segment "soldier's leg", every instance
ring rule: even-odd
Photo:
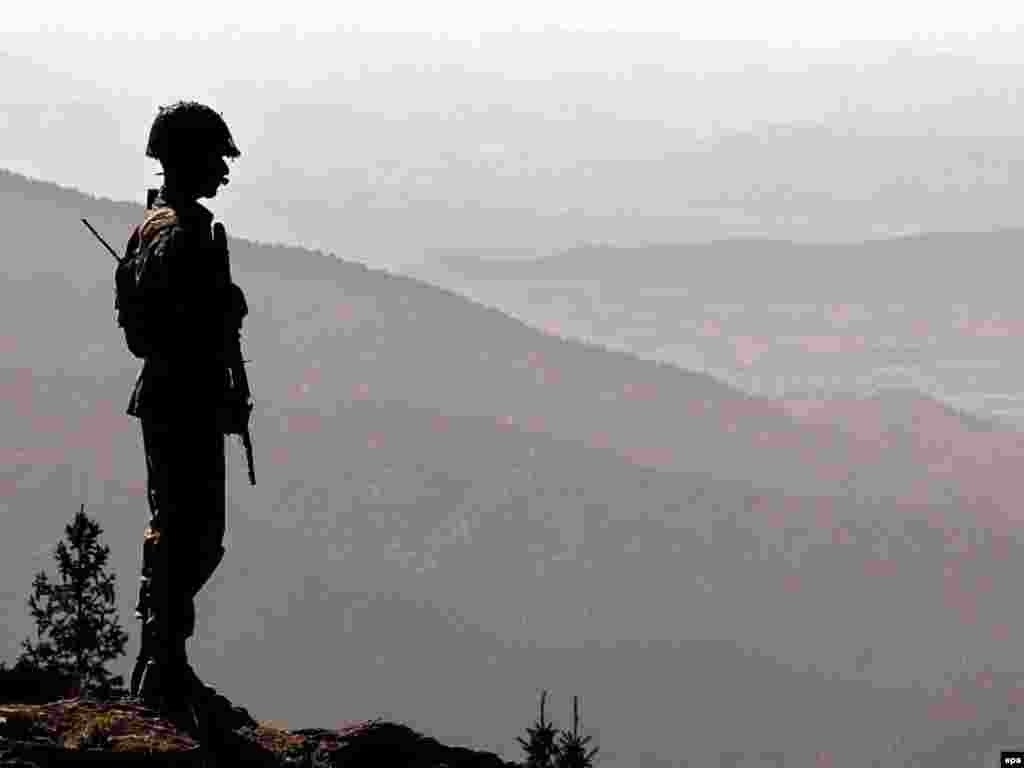
[[[169,444],[172,455],[169,494],[171,513],[165,527],[170,529],[167,552],[167,582],[170,661],[181,668],[186,664],[185,641],[194,634],[195,626],[194,597],[212,574],[223,556],[222,543],[225,525],[225,506],[223,438],[211,420],[192,413],[191,418],[182,418],[175,423]]]
[[[182,583],[188,598],[186,607],[188,614],[183,626],[182,653],[184,658],[184,640],[195,632],[195,597],[209,581],[225,554],[223,542],[226,525],[226,502],[224,437],[213,420],[199,427],[192,444],[193,459],[190,488],[189,513],[183,517],[183,525],[187,525],[188,554],[182,560],[186,567],[182,574]],[[183,677],[191,698],[200,705],[216,692],[197,677],[185,658],[183,665]]]
[[[167,490],[170,486],[170,459],[167,448],[167,428],[144,418],[141,425],[147,476],[147,498],[150,514],[143,541],[140,588],[134,616],[141,621],[140,651],[131,679],[130,695],[137,698],[141,696],[143,683],[148,676],[149,689],[153,687],[155,670],[151,668],[159,653],[158,647],[167,632],[158,630],[157,622],[166,618],[166,571],[167,567],[165,542],[161,541],[166,516]]]
[[[143,419],[142,426],[147,468],[148,492],[151,513],[143,544],[143,572],[137,614],[142,620],[142,650],[132,678],[134,696],[153,699],[164,694],[170,695],[175,676],[159,674],[183,661],[184,647],[183,632],[189,618],[190,597],[184,587],[183,565],[187,557],[187,501],[189,455],[187,451],[188,429]]]
[[[223,542],[226,529],[226,478],[224,437],[214,421],[201,426],[201,433],[196,435],[194,450],[196,462],[193,474],[194,479],[190,521],[190,541],[194,547],[195,556],[191,562],[188,574],[188,592],[193,599],[210,579],[224,557],[225,551]]]

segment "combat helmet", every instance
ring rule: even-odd
[[[219,113],[207,106],[196,102],[180,101],[174,104],[160,108],[150,130],[145,155],[164,163],[185,158],[191,153],[213,151],[224,157],[237,158],[241,155],[225,122]]]

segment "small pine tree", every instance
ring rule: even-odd
[[[547,691],[543,691],[541,696],[540,719],[534,723],[534,727],[526,729],[530,740],[526,741],[520,737],[516,738],[527,754],[526,768],[554,768],[553,760],[559,757],[559,748],[555,741],[557,733],[552,724],[545,721],[544,706]]]
[[[578,732],[578,696],[573,697],[573,720],[574,726],[571,734],[563,730],[560,735],[559,755],[555,764],[555,768],[590,768],[594,765],[593,759],[599,750],[596,746],[588,755],[585,750],[586,745],[593,737],[580,738]]]
[[[111,676],[104,665],[124,654],[128,636],[120,627],[115,602],[114,575],[103,572],[109,556],[109,548],[98,543],[102,528],[85,514],[83,505],[72,522],[64,527],[68,544],[59,541],[54,553],[61,579],[61,584],[51,584],[45,572],[37,573],[33,582],[33,592],[27,602],[36,624],[38,642],[33,644],[27,639],[23,640],[19,663],[41,670],[76,676],[78,693],[88,693],[108,700],[125,695],[122,676]]]

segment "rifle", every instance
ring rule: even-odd
[[[246,456],[250,484],[255,485],[253,450],[248,424],[248,419],[252,409],[251,393],[240,345],[240,323],[238,329],[232,329],[231,348],[228,368],[231,381],[231,389],[237,393],[239,403],[245,410],[244,419],[236,412],[229,428],[229,434],[240,434]],[[241,289],[236,289],[231,278],[229,251],[226,246],[226,237],[222,223],[215,223],[214,242],[223,244],[223,267],[226,284],[233,295]],[[244,296],[240,296],[242,304],[241,317],[247,310],[244,306]]]

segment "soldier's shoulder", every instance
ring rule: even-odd
[[[147,210],[140,232],[140,237],[143,243],[152,243],[163,233],[168,232],[180,223],[178,214],[172,207],[164,206]]]

